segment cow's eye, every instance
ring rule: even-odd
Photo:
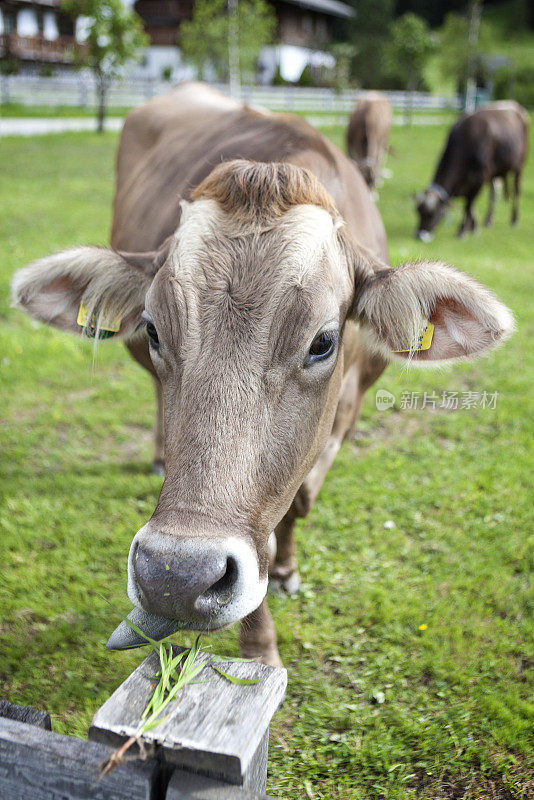
[[[334,353],[338,339],[338,334],[334,331],[323,331],[315,337],[311,345],[308,356],[307,363],[309,365],[326,359]]]
[[[147,321],[146,326],[147,331],[150,341],[151,346],[155,347],[155,348],[159,347],[159,340],[158,336],[157,331],[154,325],[151,321]]]

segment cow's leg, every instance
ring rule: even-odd
[[[275,591],[281,588],[289,594],[293,594],[298,591],[300,584],[300,578],[297,570],[296,547],[294,536],[294,529],[296,520],[299,515],[296,508],[296,497],[289,510],[277,526],[275,530],[276,542],[276,553],[275,558],[269,569],[269,578],[270,588]]]
[[[505,173],[502,178],[503,190],[503,195],[505,200],[508,201],[510,198],[510,192],[508,180],[508,173]]]
[[[356,361],[347,371],[344,377],[337,409],[331,434],[321,455],[299,489],[289,510],[275,530],[277,542],[277,553],[269,572],[271,583],[275,586],[280,586],[290,593],[294,593],[299,588],[294,530],[296,519],[307,515],[312,508],[326,475],[343,441],[353,428],[359,417],[365,393],[385,369],[386,362],[376,357],[369,356],[364,350],[360,350]]]
[[[139,337],[126,342],[126,346],[135,360],[151,373],[154,383],[157,403],[154,436],[155,448],[153,466],[153,470],[156,474],[163,475],[165,469],[164,446],[164,417],[163,396],[161,384],[152,363],[149,353],[148,346],[145,340]]]
[[[511,223],[514,227],[518,222],[518,211],[520,190],[521,180],[521,174],[519,171],[514,174],[512,207]]]
[[[464,215],[457,234],[457,238],[463,238],[468,230],[468,203],[466,203],[464,211]]]
[[[489,204],[488,209],[484,223],[484,227],[490,227],[493,223],[494,212],[496,195],[495,182],[494,180],[489,183]]]
[[[282,666],[277,646],[276,633],[272,616],[264,599],[258,609],[250,614],[241,621],[239,640],[240,650],[243,657],[260,661],[265,664],[273,666]]]
[[[468,232],[475,232],[477,227],[475,218],[472,209],[473,203],[481,187],[479,186],[469,194],[466,196],[466,200],[464,217],[457,235],[460,239]]]

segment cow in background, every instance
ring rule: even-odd
[[[377,92],[369,92],[360,98],[350,118],[347,133],[347,147],[349,155],[356,163],[369,187],[374,188],[380,176],[382,166],[388,147],[388,141],[393,119],[393,112],[391,104],[384,94]]]
[[[490,201],[484,224],[488,228],[493,221],[496,192],[495,180],[500,178],[504,181],[505,193],[508,197],[507,177],[510,172],[513,177],[511,225],[516,225],[518,220],[518,204],[522,172],[526,159],[528,148],[529,118],[527,111],[514,101],[504,101],[490,104],[470,114],[464,115],[453,125],[432,182],[426,190],[417,194],[415,199],[419,220],[416,236],[423,241],[431,241],[432,232],[446,212],[452,197],[465,197],[465,213],[458,232],[460,238],[469,232],[475,232],[477,226],[472,209],[473,203],[484,184],[488,182],[490,189]]]

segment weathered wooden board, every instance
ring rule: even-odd
[[[245,789],[216,781],[207,777],[184,771],[177,768],[172,775],[164,800],[277,800],[273,797],[254,792],[250,792]]]
[[[163,714],[167,719],[144,736],[146,741],[162,748],[166,760],[171,763],[236,784],[256,789],[264,784],[266,768],[268,727],[272,716],[282,701],[287,683],[286,669],[263,666],[254,662],[217,662],[217,666],[230,674],[243,678],[259,679],[255,685],[236,685],[217,674],[211,667],[212,656],[202,652],[198,658],[206,663],[206,668],[196,677],[201,683],[189,685],[178,699],[167,707]],[[116,745],[135,733],[140,723],[140,718],[149,698],[159,666],[158,655],[153,651],[116,691],[94,716],[89,733],[90,739]],[[182,649],[174,647],[175,655]]]
[[[24,722],[47,730],[51,730],[51,719],[49,714],[27,706],[15,705],[4,699],[0,699],[0,717],[16,720],[20,722]]]
[[[112,751],[105,745],[64,736],[14,720],[0,718],[0,800],[155,800],[161,766],[154,758],[144,762],[137,760],[128,762],[100,781],[97,781],[101,766]]]

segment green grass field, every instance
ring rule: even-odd
[[[513,339],[489,358],[443,371],[404,372],[393,365],[370,391],[357,437],[343,446],[311,515],[298,528],[303,588],[295,598],[271,598],[283,660],[290,674],[287,699],[271,727],[269,793],[296,800],[410,800],[530,798],[534,794],[532,673],[534,650],[532,615],[533,517],[532,476],[533,470],[534,324],[531,311],[534,202],[534,158],[526,173],[520,228],[508,227],[508,207],[500,201],[495,227],[460,243],[454,236],[460,210],[455,208],[430,246],[412,239],[415,221],[410,194],[428,182],[446,131],[444,127],[395,128],[389,165],[394,174],[381,191],[379,203],[388,231],[392,264],[420,257],[447,260],[483,280],[515,311],[519,328]],[[108,242],[115,135],[70,134],[2,141],[0,312],[1,427],[0,584],[0,692],[12,701],[51,711],[54,730],[84,737],[93,712],[142,659],[143,652],[108,653],[103,644],[118,620],[103,598],[127,613],[126,558],[132,536],[153,512],[161,480],[150,473],[153,402],[151,382],[117,342],[102,343],[94,370],[91,344],[43,327],[9,307],[8,286],[11,273],[32,259],[73,244]],[[496,408],[403,410],[402,392],[441,393],[498,392]],[[232,630],[212,639],[215,651],[236,654],[236,632]],[[394,408],[377,412],[373,398],[380,387],[396,395]],[[341,129],[324,130],[341,144]]]
[[[0,103],[0,118],[37,117],[88,117],[93,118],[97,115],[94,108],[84,107],[77,105],[28,105],[20,103]],[[112,106],[107,109],[107,117],[123,116],[131,109],[128,107],[120,107]]]

